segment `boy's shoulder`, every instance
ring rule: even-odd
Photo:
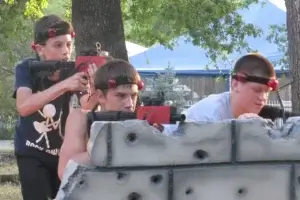
[[[224,110],[224,106],[226,98],[229,98],[229,93],[227,92],[223,92],[225,93],[213,94],[212,94],[201,100],[193,105],[182,113],[186,115],[187,119],[199,120],[206,119],[214,119],[218,112],[220,112],[223,108]]]
[[[211,110],[211,108],[219,107],[223,100],[227,98],[229,96],[229,92],[225,92],[217,94],[212,94],[201,100],[189,108],[195,108],[207,109]]]
[[[29,64],[31,61],[35,61],[36,59],[37,58],[29,57],[24,59],[23,59],[19,61],[15,64],[15,68],[17,69],[18,68],[29,68]]]

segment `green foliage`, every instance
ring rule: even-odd
[[[24,14],[28,17],[32,17],[33,19],[41,17],[44,15],[44,9],[47,8],[48,4],[48,0],[28,0],[26,3],[26,8]]]
[[[13,91],[13,84],[14,66],[16,62],[30,55],[31,55],[30,44],[30,40],[32,32],[32,21],[24,16],[24,10],[26,6],[26,0],[22,3],[17,3],[13,1],[7,1],[7,3],[1,4],[0,11],[0,53],[0,112],[1,114],[0,119],[5,120],[10,117],[16,115],[15,102],[12,97]]]
[[[261,34],[261,30],[256,27],[252,24],[245,24],[241,17],[236,11],[241,8],[247,8],[252,3],[258,3],[258,0],[228,0],[224,1],[210,0],[201,1],[197,0],[154,0],[150,1],[146,0],[123,0],[121,5],[125,29],[126,39],[146,46],[150,46],[156,43],[160,43],[170,48],[175,44],[174,38],[183,35],[187,35],[187,41],[193,42],[193,44],[203,47],[207,50],[207,55],[213,62],[220,58],[223,59],[229,54],[235,51],[238,51],[244,48],[249,48],[247,43],[244,40],[247,35],[256,37]],[[71,0],[64,0],[62,4],[66,10],[65,15],[69,20],[71,17]],[[47,0],[31,0],[35,3],[29,8],[42,8]],[[37,11],[29,10],[33,13],[40,13]],[[40,4],[38,7],[36,3]]]
[[[215,77],[217,78],[215,79],[217,83],[224,83],[225,85],[226,81],[226,78],[223,76],[217,76],[219,77]]]
[[[3,124],[3,127],[0,127],[0,140],[12,140],[14,138],[15,126],[16,120],[14,116],[10,116],[12,117],[6,117],[5,119],[1,119],[1,116],[0,119]]]
[[[146,87],[144,91],[142,92],[141,96],[157,97],[155,96],[163,91],[165,99],[165,104],[172,105],[178,108],[179,113],[187,103],[184,97],[189,94],[189,91],[186,91],[184,85],[181,85],[176,77],[176,73],[173,67],[169,66],[165,68],[164,72],[158,74],[157,77],[151,78],[147,78],[146,81]]]
[[[252,3],[259,3],[255,0],[242,1],[232,0],[223,1],[213,0],[207,0],[203,1],[195,0],[155,0],[151,1],[145,0],[132,0],[126,2],[126,6],[123,6],[124,10],[123,15],[124,20],[130,24],[130,34],[126,36],[130,40],[149,46],[158,42],[166,45],[171,49],[175,42],[171,40],[182,35],[187,35],[187,41],[191,41],[195,45],[203,47],[207,50],[207,55],[211,60],[216,61],[220,55],[232,53],[234,51],[238,51],[242,48],[248,47],[244,40],[246,36],[250,35],[255,37],[260,35],[261,31],[252,24],[245,24],[240,16],[236,11],[240,8],[246,8]]]
[[[64,17],[69,21],[71,21],[72,15],[72,11],[71,7],[72,9],[72,4],[71,0],[66,0],[62,1],[59,2],[62,2],[62,6],[65,12],[64,13]]]
[[[8,76],[4,77],[4,75],[1,75],[0,78],[1,78],[0,87],[0,102],[1,100],[0,108],[1,116],[0,114],[0,119],[6,120],[5,119],[12,116],[16,116],[15,102],[12,97],[13,93],[13,76]]]
[[[69,20],[67,21],[71,21],[71,17],[70,13],[71,9],[71,1],[69,0],[51,0],[51,4],[50,4],[44,9],[44,13],[47,14],[54,14],[60,16],[60,17]]]
[[[272,43],[276,44],[279,51],[282,55],[280,59],[273,62],[275,66],[276,65],[282,66],[280,67],[283,69],[289,69],[288,60],[288,48],[287,29],[286,24],[281,24],[283,25],[272,25],[270,28],[270,32],[268,36],[267,35],[267,40]]]

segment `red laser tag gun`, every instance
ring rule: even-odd
[[[160,124],[174,124],[177,122],[184,122],[186,118],[184,114],[176,114],[176,110],[178,110],[174,107],[168,106],[142,106],[138,108],[136,112],[113,111],[107,112],[90,112],[87,114],[88,120],[88,130],[90,130],[90,128],[93,122],[98,121],[122,121],[136,119],[145,120],[151,125],[155,124],[153,123]]]
[[[151,126],[155,123],[162,124],[176,124],[177,122],[181,122],[185,121],[185,115],[181,114],[177,114],[177,108],[172,106],[168,106],[164,105],[165,100],[165,96],[164,92],[160,91],[156,95],[146,96],[141,97],[142,106],[138,106],[137,109],[136,113],[137,115],[137,119],[146,120]]]
[[[123,121],[127,120],[134,119],[146,120],[150,125],[157,124],[175,124],[178,122],[184,122],[187,117],[183,114],[177,114],[177,107],[167,106],[163,105],[164,101],[164,93],[158,91],[157,98],[149,97],[143,97],[141,100],[144,105],[138,107],[136,112],[121,112],[117,111],[107,112],[90,112],[87,114],[88,118],[88,131],[94,121]]]
[[[157,94],[153,94],[146,96],[146,95],[139,97],[141,98],[139,103],[141,103],[141,106],[137,106],[136,114],[138,119],[147,120],[149,124],[159,123],[160,124],[174,124],[179,121],[180,122],[185,121],[185,115],[179,114],[177,114],[177,108],[173,106],[168,106],[164,105],[165,99],[165,95],[163,91],[159,91],[155,93]]]
[[[89,65],[91,65],[91,64],[96,66],[99,67],[106,63],[109,55],[108,52],[104,51],[101,50],[101,45],[98,41],[96,44],[97,52],[91,51],[92,52],[86,51],[85,51],[84,55],[79,55],[81,56],[76,57],[75,66],[76,70],[81,72],[83,71],[87,72]]]
[[[102,51],[101,52],[101,47],[100,43],[96,43],[96,51],[94,50],[86,50],[82,52],[80,56],[77,56],[75,62],[73,61],[62,61],[52,60],[42,61],[30,60],[29,63],[29,69],[33,77],[42,77],[51,76],[55,71],[59,70],[61,71],[60,76],[61,74],[60,80],[63,80],[69,77],[78,72],[87,71],[88,68],[90,64],[93,64],[97,66],[97,67],[101,67],[103,64],[107,62],[108,56],[108,52]]]
[[[176,114],[177,110],[175,107],[169,106],[140,106],[137,110],[136,116],[137,114],[137,119],[145,120],[151,125],[155,124],[153,123],[162,124],[176,124],[177,121],[181,122],[185,121],[185,117],[186,118],[184,114]]]

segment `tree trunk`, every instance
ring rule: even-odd
[[[291,85],[292,101],[292,108],[294,112],[300,112],[300,57],[300,0],[285,0],[286,4],[287,14],[287,22],[288,42],[288,46],[289,64],[291,72],[292,77],[293,78],[291,79],[296,81]]]
[[[96,42],[101,42],[101,50],[107,51],[115,58],[123,59],[128,61],[128,57],[126,48],[121,9],[121,4],[120,0],[72,0],[72,21],[76,34],[75,44],[76,50],[76,55],[79,55],[81,51],[87,48],[96,48]]]

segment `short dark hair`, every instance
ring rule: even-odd
[[[67,34],[71,34],[73,32],[73,28],[71,24],[68,22],[60,18],[59,16],[51,14],[52,15],[48,15],[44,16],[38,20],[35,24],[34,29],[34,43],[36,44],[40,44],[44,45],[49,38],[50,38],[49,34],[49,30],[52,29],[56,30],[55,31],[55,36]]]
[[[259,76],[268,78],[275,77],[276,75],[273,64],[266,58],[263,56],[259,54],[255,53],[251,53],[244,56],[239,59],[236,63],[234,67],[233,73],[235,74],[238,73],[242,73],[253,76]]]
[[[121,80],[124,84],[129,83],[134,83],[138,84],[141,80],[141,78],[138,72],[137,71],[129,62],[119,59],[109,58],[112,60],[109,60],[103,65],[99,68],[97,70],[95,74],[94,75],[94,81],[95,89],[99,89],[103,92],[104,92],[109,88],[108,85],[109,80]]]

